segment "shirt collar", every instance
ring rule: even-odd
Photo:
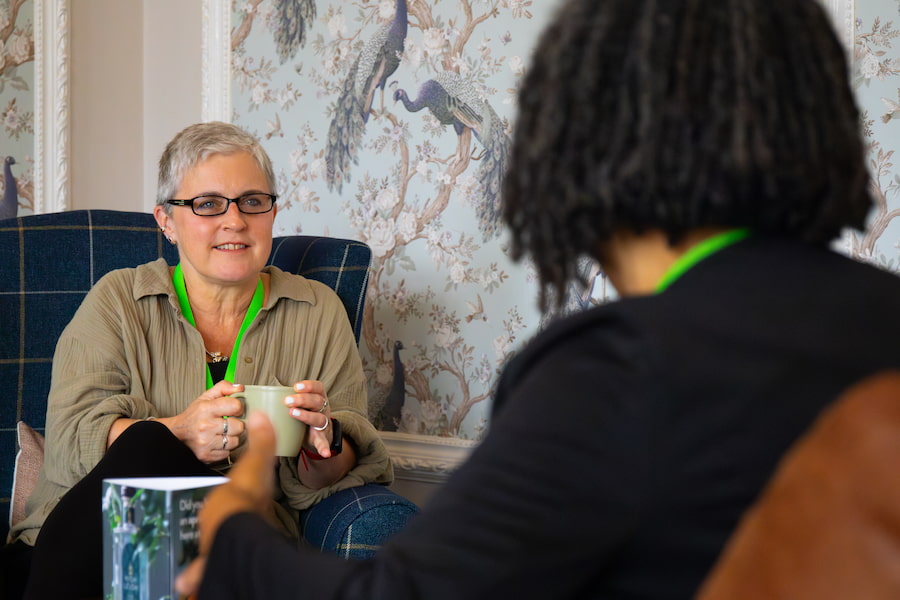
[[[726,231],[700,241],[685,252],[668,268],[656,286],[655,293],[661,293],[667,289],[686,272],[698,263],[713,254],[748,237],[751,231],[747,228],[740,228]]]
[[[173,285],[169,266],[163,258],[137,267],[135,275],[133,293],[135,301],[146,296],[165,295],[170,296],[177,307],[177,299]],[[279,299],[284,298],[316,304],[316,296],[309,281],[302,277],[296,277],[270,265],[265,267],[262,272],[270,274],[270,283],[269,296],[263,309],[271,308]]]

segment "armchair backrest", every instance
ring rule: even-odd
[[[0,402],[0,514],[7,513],[17,449],[16,423],[22,420],[43,433],[53,354],[57,339],[94,283],[110,270],[135,266],[163,257],[173,266],[178,261],[177,250],[163,238],[151,214],[108,210],[80,210],[0,220],[0,246],[3,258],[0,262],[0,382],[3,392]],[[344,304],[358,343],[372,251],[365,243],[351,240],[310,236],[275,237],[269,262],[283,270],[321,281],[334,289]]]
[[[275,238],[268,262],[286,272],[301,275],[309,279],[320,281],[335,290],[345,307],[358,344],[360,339],[371,258],[371,249],[363,242],[346,239],[326,237],[294,235]]]

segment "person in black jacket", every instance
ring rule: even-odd
[[[182,591],[199,590],[200,598],[534,598],[675,599],[692,597],[741,516],[767,481],[780,457],[843,389],[867,375],[900,364],[900,279],[828,249],[844,227],[862,228],[871,203],[857,108],[849,86],[844,52],[820,4],[809,0],[567,0],[540,39],[522,88],[502,206],[514,257],[533,260],[542,283],[541,306],[560,304],[582,257],[597,259],[622,299],[554,322],[506,367],[498,384],[489,432],[481,444],[412,522],[368,561],[349,562],[286,545],[256,512],[264,495],[269,431],[265,422],[251,424],[252,457],[234,472],[232,482],[213,492],[201,518],[203,557],[179,580]]]

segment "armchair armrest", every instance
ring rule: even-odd
[[[335,553],[346,558],[359,559],[371,557],[380,546],[392,535],[401,529],[412,516],[418,512],[418,506],[382,485],[373,483],[340,491],[321,501],[300,515],[301,535],[313,546],[323,551]]]

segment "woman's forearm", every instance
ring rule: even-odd
[[[311,489],[320,489],[332,485],[341,479],[356,465],[357,459],[356,453],[352,443],[345,437],[343,443],[343,451],[338,455],[333,457],[321,459],[312,457],[303,450],[298,459],[298,476],[302,484]]]

